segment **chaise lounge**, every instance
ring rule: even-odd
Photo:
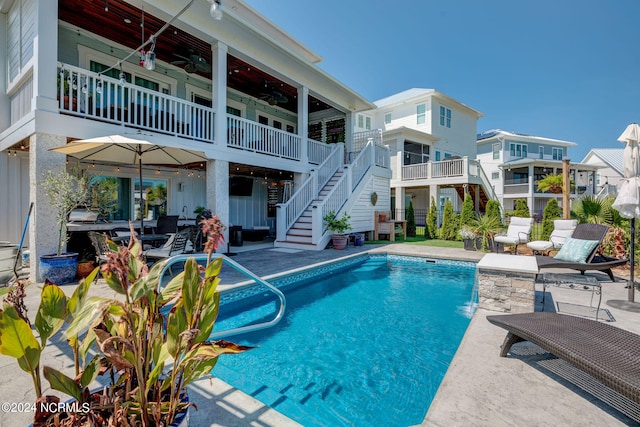
[[[602,255],[603,254],[596,255],[599,246],[608,231],[608,226],[600,224],[578,224],[573,233],[567,240],[586,241],[598,242],[586,256],[583,262],[569,259],[562,256],[564,251],[571,253],[575,253],[570,246],[564,245],[555,257],[536,255],[537,264],[539,269],[550,268],[566,268],[580,271],[582,275],[586,270],[603,271],[607,273],[611,281],[615,281],[612,271],[613,267],[624,265],[629,261],[625,258],[613,258]]]
[[[508,331],[500,352],[500,357],[506,357],[512,345],[521,341],[529,341],[587,373],[605,385],[640,405],[640,354],[637,350],[640,346],[640,336],[625,330],[603,323],[579,317],[547,312],[486,316],[489,322]]]

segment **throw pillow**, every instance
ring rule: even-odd
[[[591,253],[600,243],[598,240],[590,240],[574,239],[570,237],[567,237],[561,249],[554,258],[560,260],[571,262],[585,263],[587,258]]]

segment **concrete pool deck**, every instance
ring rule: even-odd
[[[547,368],[548,358],[529,343],[520,343],[517,356],[499,357],[498,352],[507,331],[489,324],[486,315],[496,313],[478,309],[421,426],[532,426],[541,425],[585,426],[594,425],[621,426],[633,423],[605,404],[570,385]],[[214,378],[201,380],[190,388],[190,396],[200,409],[191,413],[192,426],[294,426],[299,425],[247,395]],[[367,251],[438,258],[478,261],[484,254],[460,249],[426,247],[396,243],[392,245],[366,245],[362,247],[349,247],[345,252],[336,250],[292,252],[263,249],[256,251],[238,253],[233,259],[259,276],[263,277]],[[2,356],[0,360],[0,368],[5,375],[0,376],[0,402],[28,403],[33,401],[33,387],[29,376],[18,368],[14,359]],[[609,282],[607,276],[601,273],[594,273],[602,283],[602,309],[607,309],[616,320],[611,324],[640,334],[639,314],[620,310],[606,304],[607,300],[627,300],[627,291],[624,287],[625,281]],[[555,301],[589,306],[591,293],[552,287],[547,288],[546,310],[553,309]],[[67,343],[52,343],[43,354],[43,363],[67,372],[71,367]],[[0,426],[26,425],[32,421],[32,413],[7,413],[0,411]],[[39,293],[33,285],[27,288],[27,305],[31,316],[35,316]],[[92,291],[109,296],[110,289],[99,282]],[[541,300],[542,284],[536,284],[536,302]],[[65,285],[65,292],[71,293],[74,285]]]

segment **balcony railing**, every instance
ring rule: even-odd
[[[295,160],[301,160],[301,140],[300,136],[232,115],[227,115],[227,146],[242,149],[259,153],[273,155],[284,158]]]
[[[214,143],[214,110],[188,101],[128,83],[73,66],[58,63],[58,90],[59,110],[64,113],[141,129],[144,129],[210,143]]]
[[[460,159],[448,160],[443,161],[422,163],[403,166],[402,169],[402,180],[430,179],[435,178],[443,178],[460,177],[472,175],[475,176],[475,174],[469,174],[469,168],[470,166],[467,158]]]

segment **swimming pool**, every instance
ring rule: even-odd
[[[390,256],[366,256],[271,283],[282,289],[287,298],[287,311],[281,322],[273,328],[232,337],[234,342],[258,347],[239,356],[220,358],[212,374],[306,426],[408,426],[422,421],[470,321],[466,307],[471,297],[475,274],[475,263],[432,261],[421,258]],[[216,331],[271,316],[277,307],[273,299],[264,304],[264,295],[260,294],[225,302],[221,308]]]

